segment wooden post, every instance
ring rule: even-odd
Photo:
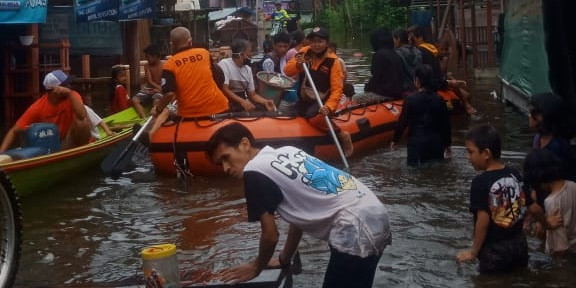
[[[82,78],[86,78],[86,79],[91,77],[90,68],[91,70],[90,61],[90,55],[83,55],[81,56],[82,70]]]
[[[93,105],[91,91],[92,91],[91,87],[92,85],[89,78],[91,77],[91,70],[90,55],[82,55],[81,58],[82,78],[86,80],[85,81],[81,86],[82,86],[82,90],[81,92],[84,99],[83,99],[86,105],[91,106]]]
[[[70,61],[70,46],[71,46],[68,38],[63,38],[62,40],[61,38],[60,55],[60,61],[62,70],[67,71],[65,72],[70,72],[71,69],[69,59]]]
[[[486,1],[486,14],[487,28],[486,26],[487,32],[486,30],[487,36],[488,54],[487,58],[488,66],[493,66],[494,64],[494,42],[493,35],[492,30],[493,32],[492,15],[492,1]]]
[[[472,56],[473,68],[477,68],[478,66],[478,55],[479,51],[478,46],[478,35],[476,21],[476,6],[473,0],[470,13],[471,11],[471,39],[471,43],[473,51]]]
[[[440,26],[438,29],[437,34],[437,39],[439,40],[441,39],[445,29],[446,25],[446,23],[450,9],[452,0],[448,0],[447,5],[445,9],[444,15]]]
[[[444,26],[440,24],[440,15],[441,11],[440,0],[437,0],[436,3],[436,23],[435,23],[437,31],[436,30],[436,35],[435,35],[438,40],[441,38],[442,30],[443,28],[440,27]],[[447,7],[444,9],[448,9],[448,5]],[[444,23],[444,18],[443,21]]]
[[[125,21],[125,34],[124,36],[125,40],[124,55],[128,64],[131,68],[127,76],[131,76],[127,80],[127,92],[131,92],[133,87],[140,87],[140,48],[138,28],[139,24],[137,20]],[[132,96],[131,94],[128,95]]]
[[[135,20],[137,21],[138,31],[139,47],[143,47],[142,48],[149,46],[151,43],[150,33],[151,25],[150,25],[152,20],[150,19],[138,19],[140,20]]]
[[[40,77],[39,72],[40,74],[39,65],[39,44],[38,46],[39,41],[38,24],[32,24],[27,26],[26,31],[27,35],[33,35],[33,42],[30,49],[30,55],[29,53],[31,68],[32,72],[30,76],[31,78],[31,93],[34,98],[40,97]]]
[[[459,0],[459,8],[460,20],[459,27],[460,25],[459,33],[461,44],[461,55],[464,71],[466,74],[467,68],[466,46],[467,39],[466,38],[465,16],[463,0]]]
[[[264,41],[266,32],[265,27],[265,17],[262,7],[263,9],[262,3],[261,1],[257,1],[257,10],[256,12],[258,16],[257,17],[257,43],[258,47],[256,47],[256,51],[260,51],[261,48],[262,50],[262,45]]]

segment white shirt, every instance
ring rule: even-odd
[[[225,76],[224,84],[228,86],[231,91],[237,93],[246,92],[250,92],[255,91],[255,86],[252,71],[250,66],[246,65],[239,67],[235,64],[232,58],[223,58],[218,64],[222,69]]]
[[[271,57],[269,57],[262,62],[262,67],[263,71],[271,72],[275,72],[275,63]],[[287,62],[286,59],[285,55],[284,57],[281,57],[279,63],[280,67],[280,71],[281,75],[285,75],[284,70],[285,67]]]
[[[571,181],[565,180],[565,184],[560,191],[550,194],[545,200],[545,206],[546,214],[549,215],[559,211],[563,221],[563,226],[552,230],[547,230],[546,235],[546,245],[545,249],[547,253],[559,252],[568,250],[573,253],[576,252],[576,183]]]
[[[272,180],[281,190],[284,199],[279,203],[276,211],[284,220],[298,227],[311,236],[319,239],[328,241],[332,247],[341,252],[362,257],[381,254],[384,249],[391,241],[391,235],[387,210],[374,193],[354,177],[327,164],[309,155],[297,148],[288,146],[276,149],[266,146],[246,165],[244,172],[253,171],[263,174]]]
[[[91,135],[96,139],[100,139],[100,135],[98,127],[102,121],[102,118],[93,111],[93,109],[88,106],[84,105],[85,108],[87,113],[88,118],[91,124]]]

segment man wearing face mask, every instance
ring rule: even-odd
[[[230,112],[234,112],[262,110],[274,111],[276,108],[273,100],[265,98],[256,93],[254,80],[251,67],[250,66],[252,54],[252,46],[250,42],[244,39],[235,39],[231,45],[232,57],[222,59],[218,64],[223,70],[225,78],[222,90],[230,102]]]
[[[190,32],[186,27],[177,27],[170,32],[170,39],[172,47],[173,56],[163,64],[163,73],[162,77],[166,80],[164,85],[162,86],[164,95],[156,106],[151,111],[152,115],[158,115],[166,106],[166,105],[174,100],[178,100],[178,116],[186,118],[205,116],[225,112],[228,108],[228,101],[214,80],[211,67],[211,58],[210,54],[206,49],[200,48],[192,48],[192,40]]]

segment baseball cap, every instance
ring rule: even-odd
[[[44,87],[48,90],[52,89],[57,86],[62,86],[70,83],[72,79],[72,77],[68,75],[61,70],[56,70],[47,74],[44,79],[43,82]]]
[[[329,39],[329,32],[327,28],[321,27],[314,27],[311,32],[307,35],[307,38],[319,37],[325,39]]]

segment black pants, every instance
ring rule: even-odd
[[[503,240],[496,242],[485,244],[478,256],[480,273],[505,273],[520,268],[526,267],[528,264],[528,245],[525,237],[521,232],[519,235],[512,239]]]
[[[434,135],[430,135],[424,136],[418,135],[420,136],[411,136],[408,141],[407,146],[407,161],[408,165],[413,166],[418,166],[424,163],[435,160],[440,160],[444,159],[444,155],[445,145],[442,144],[441,140],[438,136]]]
[[[306,118],[312,126],[321,130],[328,132],[329,128],[327,124],[323,115],[319,113],[320,108],[319,104],[315,101],[301,100],[301,99],[295,104],[295,108],[299,116]],[[342,130],[338,127],[330,117],[330,122],[336,134]]]
[[[323,288],[371,288],[373,283],[375,271],[381,255],[374,255],[363,258],[343,253],[331,248],[331,254],[326,273],[324,279]]]

